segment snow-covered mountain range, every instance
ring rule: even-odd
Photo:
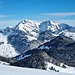
[[[29,20],[25,20],[23,21],[22,21],[17,25],[14,27],[10,26],[6,28],[5,29],[0,31],[1,38],[2,40],[4,36],[5,38],[6,36],[7,44],[7,45],[11,45],[16,52],[17,50],[17,53],[22,53],[28,51],[26,50],[30,50],[36,48],[42,44],[48,41],[49,41],[54,38],[60,35],[62,35],[72,38],[74,41],[75,39],[75,28],[66,24],[62,23],[62,24],[55,23],[54,21],[50,20],[46,21],[48,20],[42,21],[44,22],[39,23],[35,21]],[[5,41],[1,40],[0,42],[4,42]],[[4,45],[5,48],[5,42],[4,44],[3,44],[0,46]],[[7,49],[3,49],[5,50]]]
[[[46,21],[48,20],[42,21],[44,22],[39,23],[35,21],[29,20],[26,20],[22,21],[15,26],[16,27],[10,26],[2,30],[0,30],[0,34],[1,40],[0,38],[0,43],[2,42],[2,44],[0,44],[1,47],[0,48],[0,53],[1,53],[0,55],[7,56],[14,56],[20,53],[27,52],[25,51],[30,50],[36,48],[42,44],[46,42],[51,40],[52,39],[57,36],[62,35],[72,38],[74,41],[75,39],[75,28],[66,24],[62,23],[62,24],[55,23],[54,21],[50,20]],[[6,52],[7,51],[9,52]]]
[[[10,26],[2,30],[0,30],[0,56],[7,57],[5,58],[10,58],[10,65],[12,65],[24,67],[36,68],[49,70],[53,69],[52,70],[61,72],[60,68],[62,68],[62,70],[66,70],[64,72],[67,70],[75,70],[73,67],[73,69],[67,66],[75,67],[75,50],[74,52],[75,44],[75,28],[67,24],[63,23],[60,24],[55,22],[51,20],[46,20],[40,23],[39,23],[35,21],[29,20],[25,20],[23,21],[22,21],[15,26]],[[64,64],[61,66],[59,65]]]

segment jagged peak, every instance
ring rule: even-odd
[[[33,23],[35,21],[27,19],[25,20],[24,21],[24,22],[28,22]]]
[[[47,30],[51,30],[53,32],[58,31],[56,30],[60,29],[59,25],[55,22],[52,20],[44,20],[42,23],[41,22],[39,27],[42,32]]]
[[[29,23],[32,24],[37,24],[39,23],[33,20],[25,19],[27,20],[23,20],[18,23],[18,25],[23,24]]]
[[[5,30],[10,29],[14,29],[14,26],[9,26],[4,29]]]
[[[14,28],[14,26],[8,26],[8,28]]]
[[[51,25],[55,25],[57,23],[52,20],[45,20],[41,23],[46,23]]]
[[[54,25],[57,23],[52,20],[49,20],[50,23]]]

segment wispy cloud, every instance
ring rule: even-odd
[[[11,17],[13,15],[0,15],[0,18]]]
[[[65,23],[71,25],[71,26],[75,26],[75,20],[55,20],[55,22],[61,23]]]
[[[49,16],[62,17],[71,16],[75,16],[75,12],[62,12],[60,13],[43,13],[41,14],[45,16]]]
[[[1,20],[0,23],[0,28],[4,29],[5,28],[8,26],[14,26],[18,24],[21,20]]]

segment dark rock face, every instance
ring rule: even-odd
[[[42,44],[44,43],[40,40],[33,40],[29,42],[28,41],[28,45],[26,49],[27,51],[36,49],[37,48]]]
[[[54,64],[58,66],[60,66],[60,62],[61,62],[67,65],[75,67],[75,42],[71,39],[67,37],[63,36],[59,36],[55,38],[49,42],[46,43],[42,45],[35,49],[31,50],[28,51],[23,54],[26,55],[30,55],[30,54],[32,55],[26,58],[23,58],[23,59],[11,64],[12,65],[24,67],[38,68],[43,69],[43,68],[46,69],[47,64],[44,62],[48,62]],[[43,49],[39,48],[43,46]],[[65,67],[64,64],[63,67]],[[49,48],[46,48],[47,47]]]
[[[23,53],[29,50],[31,50],[35,48],[36,48],[42,44],[43,43],[39,40],[35,40],[29,41],[27,37],[25,35],[27,34],[21,34],[19,33],[15,35],[9,35],[8,38],[8,43],[10,43],[15,49],[17,51],[20,53]]]
[[[38,39],[42,41],[44,44],[45,40],[51,41],[49,40],[52,40],[55,36],[52,35],[51,31],[44,31],[46,32],[41,32],[39,35]]]
[[[0,45],[4,44],[4,42],[0,42]]]
[[[40,45],[44,44],[46,42],[54,38],[54,37],[50,32],[47,31],[39,34],[39,37],[37,38],[37,40],[32,40],[32,41],[29,41],[28,38],[26,35],[29,35],[28,33],[25,33],[21,31],[14,30],[14,33],[10,34],[8,37],[8,43],[10,43],[14,47],[16,51],[18,51],[19,53],[23,53],[29,50],[32,50],[39,47]],[[31,34],[30,36],[32,36]],[[16,33],[14,34],[14,33]],[[46,41],[45,41],[46,40]]]
[[[60,64],[60,62],[49,56],[46,52],[40,51],[36,53],[31,55],[31,56],[28,57],[14,63],[11,63],[11,65],[23,67],[27,67],[34,68],[43,69],[47,69],[47,63],[46,62],[52,63],[59,66]]]
[[[10,43],[15,49],[17,51],[20,53],[24,52],[26,47],[28,46],[27,39],[26,41],[27,38],[23,35],[18,34],[16,35],[9,35],[8,38],[8,43]]]
[[[44,46],[44,47],[47,46],[50,48],[48,49],[43,48],[45,49],[41,49],[46,52],[51,56],[56,59],[66,64],[67,65],[71,66],[75,66],[75,42],[71,39],[67,37],[63,36],[59,36],[49,42],[45,43]]]
[[[45,45],[49,46],[50,48],[50,46],[55,47],[65,46],[66,45],[70,43],[74,42],[74,40],[68,37],[64,36],[58,36],[56,37],[52,40],[51,41],[44,44]]]
[[[62,23],[59,25],[61,28],[61,30],[65,30],[73,32],[75,32],[75,31],[74,27],[71,26],[67,24]]]
[[[0,29],[0,33],[3,33],[2,29],[1,31]]]
[[[65,47],[66,48],[61,49],[63,48],[57,49],[52,49],[51,51],[47,52],[47,53],[56,59],[59,60],[67,65],[72,66],[74,66],[75,68],[75,50],[74,49],[69,47],[69,49]],[[53,51],[52,52],[52,50],[53,50]]]

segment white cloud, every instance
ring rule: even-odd
[[[0,29],[3,29],[7,27],[8,26],[15,26],[21,21],[23,20],[2,20],[4,21],[0,21]],[[71,26],[75,26],[75,20],[54,20],[55,22],[60,23],[65,23],[71,25]],[[41,20],[38,22],[43,22]],[[37,19],[37,21],[38,21],[38,20]]]
[[[51,16],[60,17],[71,16],[75,16],[75,12],[62,12],[60,13],[42,13],[42,15],[47,16]]]
[[[0,18],[11,17],[13,15],[0,15]]]
[[[75,26],[75,20],[55,20],[55,22],[61,23],[65,23],[71,25],[71,26]]]
[[[18,24],[21,20],[2,20],[4,21],[0,21],[0,29],[6,28],[8,26],[14,26]]]

